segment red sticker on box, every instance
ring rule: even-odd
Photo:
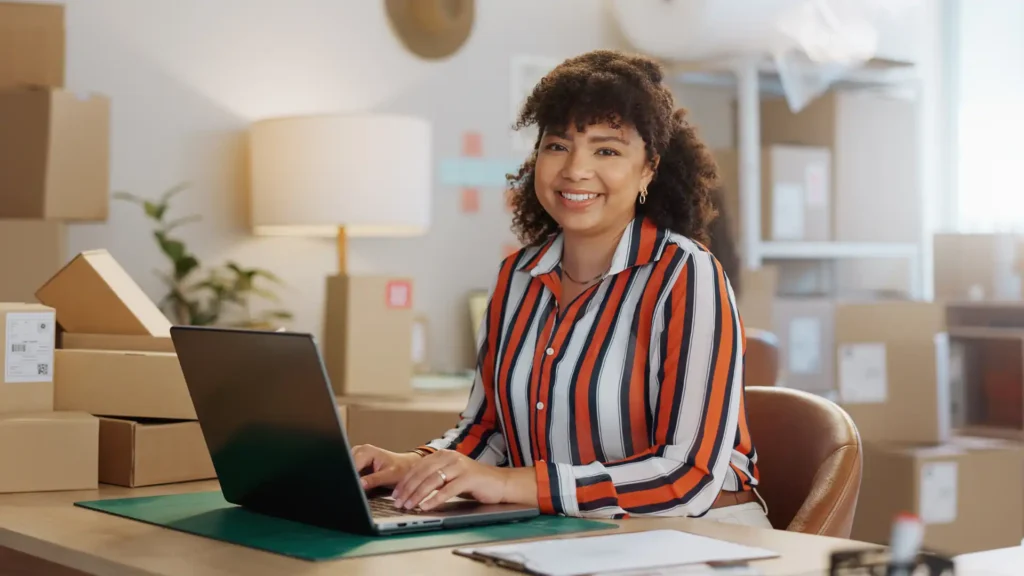
[[[406,281],[389,281],[386,287],[386,303],[389,308],[410,308],[412,304],[412,287],[410,282]]]

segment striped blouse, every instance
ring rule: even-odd
[[[720,491],[747,491],[758,484],[757,458],[746,424],[742,385],[744,336],[732,289],[718,261],[701,245],[681,235],[657,227],[648,219],[636,218],[623,233],[606,277],[569,303],[560,302],[562,235],[556,235],[543,245],[524,248],[504,261],[489,299],[479,339],[478,365],[468,404],[457,427],[423,447],[427,450],[450,449],[491,465],[535,467],[540,507],[547,514],[620,518],[635,515],[701,516],[710,509]]]

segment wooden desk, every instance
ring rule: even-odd
[[[232,574],[261,575],[296,574],[304,576],[337,575],[443,574],[456,575],[513,574],[451,554],[450,548],[320,563],[306,562],[174,531],[73,506],[73,501],[216,490],[218,485],[212,481],[151,488],[132,489],[104,486],[96,491],[0,495],[0,546],[92,574],[118,576],[147,574],[203,576]],[[756,563],[765,575],[819,575],[827,566],[830,551],[866,545],[839,539],[721,524],[706,520],[680,519],[634,519],[620,522],[625,531],[672,528],[778,551],[783,557]],[[25,567],[15,574],[50,574],[55,571]]]

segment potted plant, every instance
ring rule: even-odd
[[[147,218],[154,222],[153,236],[162,253],[169,260],[169,271],[160,270],[156,272],[167,286],[167,292],[159,302],[160,307],[174,323],[182,325],[230,326],[257,329],[276,329],[293,318],[293,314],[286,309],[272,309],[254,313],[250,301],[256,297],[275,303],[279,302],[278,296],[268,285],[281,285],[280,279],[268,270],[257,268],[246,268],[231,260],[218,267],[204,268],[196,255],[190,251],[182,240],[172,235],[174,231],[184,225],[201,220],[200,216],[194,214],[176,218],[170,218],[170,204],[173,198],[189,186],[183,182],[166,191],[155,202],[127,192],[116,192],[113,197],[139,205]]]

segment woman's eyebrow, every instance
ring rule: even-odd
[[[617,142],[628,147],[629,141],[620,136],[608,135],[595,135],[588,138],[590,142],[594,143]]]

